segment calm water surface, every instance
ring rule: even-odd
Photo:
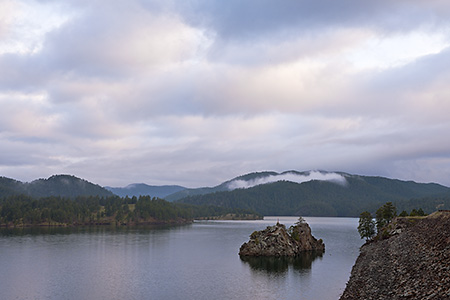
[[[315,300],[338,299],[344,288],[362,243],[357,232],[358,218],[320,218],[306,217],[314,236],[324,240],[326,251],[322,257],[303,257],[297,260],[265,259],[242,261],[238,255],[239,246],[248,240],[250,234],[255,230],[261,230],[276,223],[278,217],[267,217],[258,221],[200,221],[186,226],[159,228],[142,227],[126,228],[111,228],[107,227],[10,230],[0,230],[0,299],[181,299],[185,300],[196,299],[308,299]],[[289,226],[296,222],[297,217],[279,217],[279,222]]]

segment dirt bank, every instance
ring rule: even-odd
[[[394,235],[386,239],[368,243],[362,246],[360,254],[352,270],[350,279],[344,292],[340,299],[450,299],[450,212],[444,212],[435,213],[423,219],[400,219],[391,231]]]

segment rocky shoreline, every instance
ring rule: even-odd
[[[350,279],[340,300],[355,299],[450,299],[450,212],[440,211],[422,219],[400,218],[395,220],[384,236],[375,241],[369,242],[362,246],[360,254],[352,270]]]

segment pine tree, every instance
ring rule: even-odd
[[[366,241],[370,240],[375,234],[375,223],[372,216],[368,211],[364,211],[364,212],[360,214],[359,224],[358,229],[358,231],[361,237],[366,239]]]
[[[381,207],[376,211],[376,224],[377,232],[380,232],[382,228],[388,224],[397,214],[396,213],[396,209],[392,202],[387,202]]]

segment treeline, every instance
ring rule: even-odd
[[[70,175],[55,175],[45,179],[41,179],[35,180],[29,183],[24,183],[10,178],[0,177],[0,198],[16,195],[27,195],[36,198],[54,196],[58,196],[72,198],[79,196],[83,196],[98,195],[104,197],[109,197],[114,195],[113,193],[98,185],[89,182],[83,179]]]
[[[420,207],[428,214],[439,209],[450,209],[450,194],[441,194],[442,189],[447,192],[448,188],[431,184],[420,184],[382,178],[364,177],[346,177],[347,185],[342,185],[326,181],[311,181],[300,184],[284,181],[261,185],[246,189],[237,189],[230,191],[224,191],[201,195],[189,196],[178,201],[180,202],[201,205],[213,205],[230,208],[238,208],[252,210],[264,215],[280,215],[325,216],[354,217],[359,216],[361,211],[374,211],[385,202],[392,202],[400,210],[410,211],[415,208]],[[429,194],[432,196],[422,196]]]
[[[291,215],[314,216],[354,216],[359,214],[360,210],[358,206],[359,199],[346,188],[337,184],[321,181],[313,181],[301,184],[285,181],[256,186],[248,189],[237,189],[230,191],[224,191],[208,194],[191,196],[179,200],[179,202],[201,205],[207,204],[230,208],[238,208],[256,211],[263,215],[276,215],[281,216]]]
[[[388,234],[385,227],[397,216],[397,208],[395,206],[392,202],[388,202],[378,208],[375,214],[375,220],[370,212],[366,211],[362,212],[360,215],[358,230],[361,238],[365,238],[367,242],[372,239],[376,235],[381,235],[382,238]],[[401,217],[422,217],[427,215],[422,208],[417,209],[413,208],[409,214],[404,209],[398,216]]]
[[[168,202],[162,199],[146,196],[121,198],[117,196],[104,197],[96,196],[80,196],[73,199],[56,196],[45,197],[37,199],[24,195],[19,195],[0,199],[0,226],[64,226],[106,224],[119,224],[126,225],[160,223],[181,223],[188,222],[195,218],[202,218],[233,214],[241,216],[252,214],[249,210],[231,209],[214,206],[202,206]]]

